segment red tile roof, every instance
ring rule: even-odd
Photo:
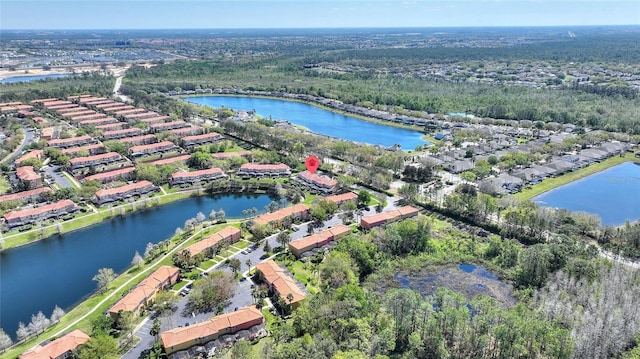
[[[2,195],[0,197],[0,203],[5,202],[19,200],[39,195],[43,193],[53,191],[48,187],[42,187],[37,189]]]
[[[87,135],[83,135],[83,136],[74,137],[62,139],[54,139],[47,141],[48,145],[50,146],[60,144],[64,144],[78,142],[83,142],[93,140],[92,136]]]
[[[70,351],[74,350],[80,345],[85,343],[91,338],[86,334],[79,330],[75,330],[43,346],[38,346],[20,355],[19,359],[48,359],[57,358]]]
[[[148,300],[155,296],[156,292],[161,289],[162,284],[167,282],[172,278],[177,278],[179,271],[179,269],[175,267],[166,265],[160,267],[152,273],[112,306],[109,310],[110,313],[117,313],[121,310],[126,311],[135,311]]]
[[[130,152],[134,153],[135,152],[145,151],[145,150],[158,148],[171,147],[177,147],[173,142],[169,141],[163,141],[161,142],[144,145],[139,145],[130,147]]]
[[[134,190],[147,187],[148,186],[155,186],[151,182],[144,180],[142,181],[114,188],[98,190],[95,194],[98,198],[100,197],[124,193]]]
[[[107,153],[90,156],[82,157],[78,157],[70,159],[70,162],[72,165],[76,163],[92,162],[97,160],[108,159],[112,159],[121,158],[120,154],[116,152],[107,152]]]
[[[223,333],[229,328],[237,328],[253,322],[262,322],[264,318],[259,310],[254,307],[245,307],[233,312],[213,317],[210,320],[185,327],[181,327],[166,331],[160,334],[161,339],[165,348],[169,348],[194,341],[199,338],[205,338],[213,336],[219,333]]]
[[[23,181],[34,181],[42,178],[40,174],[35,172],[33,166],[24,166],[22,167],[18,167],[16,170],[16,174],[19,179]]]
[[[191,254],[191,256],[194,256],[205,251],[207,249],[214,246],[220,242],[229,241],[235,238],[240,238],[242,234],[241,230],[235,227],[227,226],[221,230],[211,235],[200,241],[193,244],[186,248]]]
[[[189,155],[181,155],[172,157],[166,158],[164,158],[148,162],[150,164],[156,165],[157,166],[164,165],[176,162],[183,162],[189,160],[191,156]]]
[[[264,278],[278,293],[287,303],[291,304],[296,303],[306,298],[306,294],[299,288],[296,280],[291,277],[286,270],[282,268],[272,260],[267,260],[267,261],[256,264],[256,269],[261,272]],[[289,294],[293,294],[293,299],[290,303],[286,298]]]
[[[26,209],[17,211],[13,211],[5,214],[4,217],[7,221],[15,218],[19,218],[31,216],[35,216],[52,211],[58,210],[64,208],[68,206],[76,206],[74,202],[70,200],[62,200],[55,203],[50,204],[30,209]]]
[[[290,167],[285,164],[261,164],[251,163],[248,163],[241,165],[240,170],[263,171],[276,171],[280,170],[285,171],[290,171]]]
[[[256,224],[267,224],[285,219],[285,218],[301,213],[309,211],[309,207],[303,204],[297,204],[290,207],[288,207],[275,211],[271,213],[266,213],[257,217],[252,221]]]
[[[305,182],[309,182],[327,188],[333,187],[337,185],[337,181],[321,175],[315,173],[313,174],[308,171],[304,171],[300,173],[299,172],[298,177],[303,179]]]
[[[15,163],[19,165],[22,162],[28,159],[33,158],[41,159],[44,155],[44,151],[42,150],[32,150],[19,158],[15,160]]]
[[[346,201],[355,200],[358,198],[357,194],[351,192],[341,194],[333,195],[325,197],[326,200],[332,202],[339,204]]]
[[[172,175],[172,179],[184,178],[197,177],[203,175],[224,174],[223,170],[219,168],[212,168],[208,169],[200,170],[188,172],[177,172],[173,174]]]
[[[96,180],[101,181],[101,180],[110,178],[115,177],[123,176],[123,175],[135,172],[136,168],[134,167],[125,167],[127,168],[123,168],[105,172],[98,173],[90,176],[85,177],[83,180],[86,181]]]

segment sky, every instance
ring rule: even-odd
[[[369,27],[448,27],[471,26],[566,26],[595,25],[640,25],[640,0],[401,0],[107,0],[0,0],[0,29],[154,29],[285,28],[346,28]]]

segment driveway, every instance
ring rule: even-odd
[[[55,183],[59,186],[63,188],[74,187],[72,183],[62,174],[61,170],[61,166],[55,165],[50,164],[45,170],[46,177],[52,178]]]

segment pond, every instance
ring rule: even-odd
[[[157,243],[172,236],[176,228],[184,226],[185,220],[195,217],[198,212],[202,212],[207,218],[211,210],[224,210],[227,218],[241,218],[243,210],[255,207],[260,211],[274,199],[266,195],[226,194],[222,195],[194,197],[115,218],[80,230],[48,238],[25,246],[9,249],[0,253],[0,328],[14,338],[18,321],[29,322],[30,316],[41,310],[48,317],[56,305],[66,310],[74,306],[96,290],[96,283],[91,280],[100,267],[112,268],[119,274],[129,267],[136,250],[143,255],[147,243]]]
[[[51,74],[47,75],[43,75],[25,76],[11,77],[0,80],[0,84],[6,84],[22,82],[28,82],[41,80],[50,79],[61,78],[71,76],[71,74]]]
[[[464,263],[457,266],[449,266],[433,271],[426,271],[418,273],[399,272],[394,274],[394,280],[400,284],[400,288],[412,289],[418,291],[424,296],[433,295],[440,286],[457,292],[463,295],[469,300],[479,294],[490,296],[500,302],[503,306],[508,307],[515,305],[516,300],[512,295],[513,288],[511,284],[502,281],[494,274],[488,271],[484,266]]]
[[[288,121],[293,124],[302,126],[316,133],[359,143],[366,143],[388,147],[398,144],[405,150],[414,150],[416,146],[430,143],[421,139],[423,134],[417,131],[394,127],[368,121],[322,109],[305,103],[276,99],[236,96],[200,96],[187,98],[183,100],[190,102],[217,108],[224,107],[239,110],[255,110],[258,115],[264,118],[280,119]]]
[[[535,197],[532,200],[544,206],[566,209],[572,211],[582,211],[598,215],[602,220],[603,225],[623,225],[626,220],[633,221],[640,219],[640,165],[632,162],[626,162],[621,164],[559,187]]]

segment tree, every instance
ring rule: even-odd
[[[205,216],[202,212],[198,212],[195,218],[198,224],[200,224],[204,221],[206,217]]]
[[[419,188],[417,184],[413,183],[408,183],[404,185],[398,190],[398,193],[404,196],[409,202],[413,202],[416,200],[419,193]]]
[[[252,349],[251,343],[245,340],[238,340],[234,345],[233,347],[232,356],[233,359],[247,359],[251,353]]]
[[[174,236],[178,237],[182,235],[183,234],[183,230],[179,227],[175,229]]]
[[[138,251],[136,251],[133,258],[131,262],[132,266],[134,266],[139,267],[144,261],[143,257],[140,255]]]
[[[148,258],[153,253],[155,249],[155,245],[152,243],[150,242],[146,245],[143,257],[146,258]]]
[[[176,303],[179,301],[179,297],[172,292],[168,291],[160,291],[156,296],[152,305],[151,309],[159,313],[162,317],[172,312]]]
[[[60,318],[61,318],[65,315],[65,311],[58,306],[56,305],[53,310],[51,315],[50,320],[53,324],[54,323],[58,322]]]
[[[8,334],[7,335],[1,327],[0,330],[0,352],[2,352],[13,344],[13,342],[11,338]]]
[[[324,262],[320,266],[320,277],[323,283],[326,287],[335,289],[347,284],[353,284],[357,283],[357,278],[352,269],[354,267],[350,256],[346,253],[332,251],[327,256]]]
[[[160,322],[160,318],[156,317],[153,322],[152,326],[150,329],[149,334],[155,337],[160,334],[161,328]]]
[[[146,180],[151,182],[157,185],[163,184],[163,179],[159,167],[149,164],[141,163],[136,166],[136,179],[139,181]]]
[[[39,334],[45,330],[51,323],[51,321],[41,312],[43,311],[39,311],[36,315],[32,315],[31,320],[31,321],[28,326],[29,327],[29,331],[34,334]]]
[[[233,258],[229,260],[229,267],[232,269],[233,273],[237,273],[240,271],[241,267],[241,262],[240,260],[236,258]]]
[[[112,268],[100,268],[97,274],[91,279],[96,282],[97,282],[98,290],[101,292],[105,290],[110,282],[114,280],[116,276]]]
[[[18,327],[16,333],[16,337],[18,341],[21,341],[29,337],[32,333],[30,329],[22,322],[18,322]]]
[[[358,198],[357,198],[359,207],[360,206],[365,206],[370,202],[372,195],[371,197],[371,193],[365,190],[360,190],[358,193]]]
[[[119,357],[117,340],[109,335],[103,334],[99,334],[94,336],[88,341],[78,347],[77,352],[78,359],[116,359]]]
[[[231,274],[221,271],[212,271],[207,277],[195,282],[187,304],[188,311],[193,312],[205,312],[213,310],[230,298],[235,289],[236,283],[235,277]]]
[[[109,315],[98,315],[91,323],[92,327],[91,336],[95,336],[99,334],[110,334],[112,330],[113,326],[113,318]]]
[[[280,243],[284,251],[286,251],[288,243],[291,241],[291,238],[288,232],[289,231],[283,231],[279,233],[276,239],[278,243]]]

